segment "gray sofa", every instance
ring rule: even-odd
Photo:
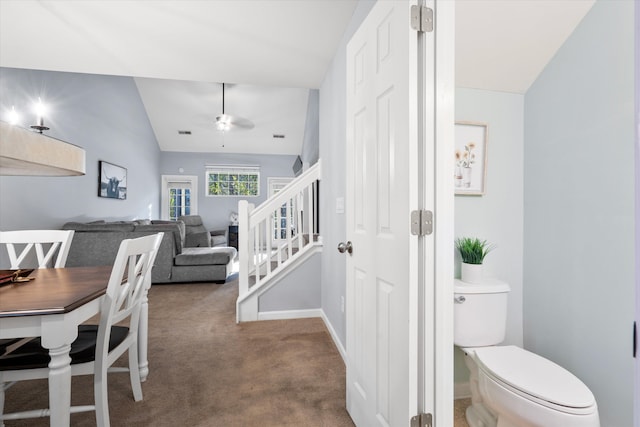
[[[82,266],[113,265],[121,240],[129,238],[134,238],[159,232],[165,232],[152,272],[152,283],[176,283],[205,281],[210,282],[224,282],[232,271],[231,267],[237,252],[234,247],[185,247],[185,224],[181,221],[138,220],[113,222],[97,221],[89,223],[68,222],[61,228],[75,231],[66,264],[67,267]]]
[[[226,229],[208,231],[205,227],[202,221],[201,216],[197,215],[184,215],[178,217],[178,221],[182,221],[185,225],[185,238],[184,245],[187,247],[227,247],[227,236]]]

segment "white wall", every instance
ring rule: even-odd
[[[524,347],[552,360],[576,374],[593,392],[598,403],[602,427],[630,427],[633,421],[633,367],[631,330],[634,317],[635,265],[638,254],[634,254],[634,42],[634,4],[631,0],[605,1],[599,0],[525,95],[525,119],[524,324]]]
[[[346,345],[345,326],[345,315],[341,310],[341,300],[345,295],[345,285],[346,270],[345,255],[339,253],[335,248],[346,236],[344,214],[336,213],[336,199],[345,197],[346,168],[344,159],[346,152],[345,144],[346,136],[346,44],[376,2],[368,0],[360,0],[342,39],[320,89],[320,155],[323,167],[320,196],[321,200],[320,226],[324,244],[321,279],[322,287],[322,307],[330,324],[343,346]]]
[[[479,237],[495,245],[495,249],[486,256],[484,264],[486,276],[496,277],[510,284],[507,329],[505,343],[522,346],[523,336],[522,304],[523,292],[523,155],[524,133],[524,96],[502,92],[457,88],[455,99],[455,121],[469,121],[486,123],[488,127],[486,192],[484,196],[455,196],[455,237]],[[455,383],[468,382],[468,372],[463,360],[462,352],[455,349]],[[460,257],[456,250],[456,277],[460,276]]]

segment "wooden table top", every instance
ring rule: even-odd
[[[52,269],[36,269],[28,276],[36,278],[28,282],[11,284],[0,287],[0,318],[8,317],[66,313],[80,306],[105,294],[112,268],[111,266],[100,266],[96,267],[79,267]]]

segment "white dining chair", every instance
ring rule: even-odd
[[[5,244],[7,249],[11,266],[11,269],[16,269],[27,268],[26,262],[32,261],[32,251],[35,251],[37,259],[38,268],[60,268],[64,267],[66,262],[74,232],[73,230],[18,230],[14,231],[0,231],[0,244]]]
[[[74,230],[17,230],[15,231],[0,231],[0,244],[6,245],[11,269],[16,270],[31,267],[34,261],[33,251],[37,261],[37,268],[46,268],[50,267],[61,268],[65,266],[74,232]],[[32,338],[19,338],[17,339],[0,339],[0,356],[14,351]]]
[[[95,410],[97,427],[106,427],[110,426],[107,387],[107,372],[128,372],[135,402],[143,399],[138,362],[138,329],[141,305],[147,289],[151,283],[151,270],[164,233],[158,233],[134,239],[125,239],[121,243],[112,270],[105,295],[101,304],[99,325],[80,325],[77,338],[71,345],[71,375],[94,375],[94,405],[71,407],[71,413]],[[0,357],[0,427],[3,420],[44,417],[49,416],[49,409],[34,410],[8,414],[3,413],[5,391],[16,381],[48,378],[50,357],[48,351],[42,347],[38,336],[13,352]],[[110,367],[116,360],[128,350],[128,368]]]

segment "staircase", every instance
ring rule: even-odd
[[[245,200],[239,202],[238,211],[239,293],[236,309],[237,323],[258,320],[258,298],[322,248],[322,239],[318,232],[318,213],[319,189],[318,184],[321,178],[321,165],[319,161],[256,208]]]

